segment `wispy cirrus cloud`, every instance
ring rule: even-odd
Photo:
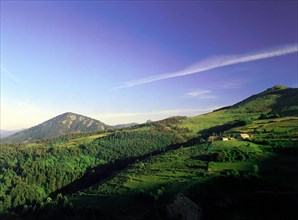
[[[255,61],[289,54],[298,52],[298,44],[288,44],[290,45],[277,46],[279,47],[265,49],[258,52],[242,54],[234,55],[228,55],[211,57],[200,61],[192,65],[187,68],[180,71],[152,76],[132,81],[124,83],[124,84],[112,89],[117,89],[133,87],[157,81],[183,76],[199,73],[209,70],[221,67],[237,64]]]
[[[1,67],[0,72],[1,70],[1,77],[2,75],[2,74],[12,81],[17,83],[20,82],[20,79],[14,74],[1,64],[0,67]]]
[[[186,97],[193,97],[201,99],[212,99],[217,97],[213,95],[211,95],[211,91],[209,90],[203,90],[195,89],[197,90],[192,90],[186,93],[185,94]]]

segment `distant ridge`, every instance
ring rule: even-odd
[[[112,127],[117,129],[126,128],[134,126],[139,125],[139,123],[129,123],[127,124],[120,124],[112,126]]]
[[[20,129],[18,130],[0,130],[0,139],[3,138],[5,138],[14,134],[23,130],[26,130],[24,129]]]
[[[17,143],[29,141],[34,141],[53,137],[69,133],[78,132],[83,132],[94,131],[98,130],[101,131],[106,129],[110,127],[102,122],[85,116],[69,112],[62,114],[57,116],[38,125],[22,131],[16,133],[8,137],[3,139],[2,142],[8,142]]]

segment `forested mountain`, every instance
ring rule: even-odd
[[[9,142],[16,143],[30,141],[40,140],[57,136],[69,133],[78,132],[97,131],[101,131],[106,129],[110,127],[102,122],[85,116],[73,113],[68,112],[55,117],[42,123],[38,125],[22,131],[15,134],[4,139],[3,138],[3,142]]]

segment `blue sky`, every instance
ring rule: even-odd
[[[31,127],[59,114],[70,111],[92,117],[109,124],[136,122],[143,122],[149,119],[156,120],[175,115],[195,115],[211,111],[216,108],[233,104],[251,95],[262,91],[276,84],[281,84],[297,88],[297,2],[293,1],[209,1],[83,1],[1,1],[1,129],[15,129]]]

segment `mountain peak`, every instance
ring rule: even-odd
[[[53,118],[46,121],[38,125],[17,133],[5,139],[4,141],[11,142],[18,142],[31,141],[49,138],[69,133],[77,132],[81,132],[98,131],[104,130],[110,127],[102,122],[88,117],[70,112],[66,112]]]
[[[276,85],[272,87],[267,89],[266,91],[270,92],[282,90],[287,89],[289,89],[289,87],[282,85]]]
[[[58,117],[63,117],[76,116],[83,116],[72,112],[66,112],[62,114],[57,116]]]
[[[62,114],[60,115],[78,115],[76,113],[70,112],[66,112]]]

